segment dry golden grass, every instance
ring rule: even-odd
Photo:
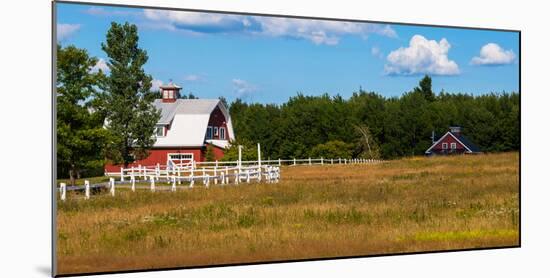
[[[278,184],[249,184],[218,186],[173,192],[158,192],[118,190],[115,198],[104,194],[86,201],[68,196],[67,202],[58,202],[57,229],[57,248],[58,270],[60,274],[188,266],[329,257],[488,247],[515,246],[519,244],[519,155],[515,153],[485,155],[403,159],[375,165],[341,165],[286,167],[282,169],[282,181]]]

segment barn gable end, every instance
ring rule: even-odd
[[[427,149],[425,153],[428,155],[437,155],[460,154],[472,154],[481,153],[480,149],[463,135],[459,127],[450,127],[450,130],[442,136]]]

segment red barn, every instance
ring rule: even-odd
[[[156,140],[147,158],[135,162],[128,167],[141,165],[143,166],[166,165],[170,159],[176,162],[191,161],[204,161],[207,146],[211,145],[216,159],[223,158],[223,150],[228,147],[230,143],[234,138],[234,134],[230,116],[226,106],[218,99],[179,99],[179,93],[182,87],[172,84],[160,87],[162,99],[156,99],[153,104],[161,112],[161,116],[156,126],[155,133]],[[120,172],[121,165],[106,164],[104,172]]]
[[[427,149],[425,153],[428,155],[437,155],[460,154],[474,154],[481,153],[481,150],[474,144],[463,135],[460,127],[450,127],[450,130],[437,140],[433,143],[431,147]]]

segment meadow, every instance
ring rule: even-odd
[[[327,165],[283,167],[281,182],[276,184],[257,183],[203,187],[183,190],[184,184],[176,192],[118,189],[115,198],[105,193],[85,200],[70,192],[65,202],[57,201],[57,261],[59,274],[192,266],[346,256],[351,256],[492,247],[519,246],[519,153],[502,153],[470,156],[404,158],[371,165]]]

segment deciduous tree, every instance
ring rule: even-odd
[[[144,72],[143,67],[148,59],[147,52],[139,47],[138,43],[139,39],[137,26],[129,23],[121,24],[113,22],[107,33],[106,42],[102,44],[102,49],[107,55],[109,59],[107,64],[110,70],[110,74],[106,79],[105,85],[104,106],[107,119],[107,128],[111,134],[107,155],[114,163],[122,163],[126,166],[137,159],[145,158],[155,141],[153,136],[156,123],[161,115],[152,103],[155,98],[154,94],[150,92],[152,77]]]

